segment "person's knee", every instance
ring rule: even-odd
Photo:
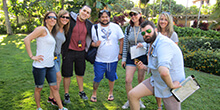
[[[36,86],[35,91],[36,92],[41,92],[42,88],[37,88]]]
[[[130,90],[128,94],[129,99],[135,99],[136,98],[135,91],[131,90]]]
[[[57,85],[53,85],[55,86],[50,86],[50,87],[52,91],[57,90],[58,90],[58,89]]]

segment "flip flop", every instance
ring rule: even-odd
[[[109,95],[108,100],[109,101],[113,101],[114,100],[114,96],[113,95]]]
[[[95,97],[91,97],[90,101],[93,102],[97,102],[97,98]]]

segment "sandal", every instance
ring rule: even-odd
[[[93,96],[92,96],[90,100],[92,102],[97,102],[97,98]]]
[[[114,96],[113,95],[109,95],[108,100],[109,101],[113,101],[114,100]]]

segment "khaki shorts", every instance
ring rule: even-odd
[[[167,110],[181,110],[181,103],[176,100],[174,96],[173,96],[166,98],[162,98],[163,100],[164,105],[166,109]],[[142,82],[154,95],[154,88],[150,83],[150,78],[147,79]]]

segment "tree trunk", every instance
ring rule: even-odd
[[[5,20],[7,31],[8,36],[9,35],[13,34],[12,30],[11,25],[8,14],[10,14],[8,12],[7,3],[6,5],[6,0],[3,0],[3,7],[5,16]]]
[[[201,2],[200,5],[198,16],[197,29],[199,26],[200,14],[201,13],[202,1],[204,0],[199,1]]]
[[[185,14],[186,19],[185,17],[185,27],[187,27],[187,19],[188,15],[187,17],[188,4],[188,0],[187,1]]]
[[[63,9],[64,5],[64,0],[60,0],[61,2],[61,11]]]
[[[159,15],[161,12],[162,0],[160,0],[160,4]]]

